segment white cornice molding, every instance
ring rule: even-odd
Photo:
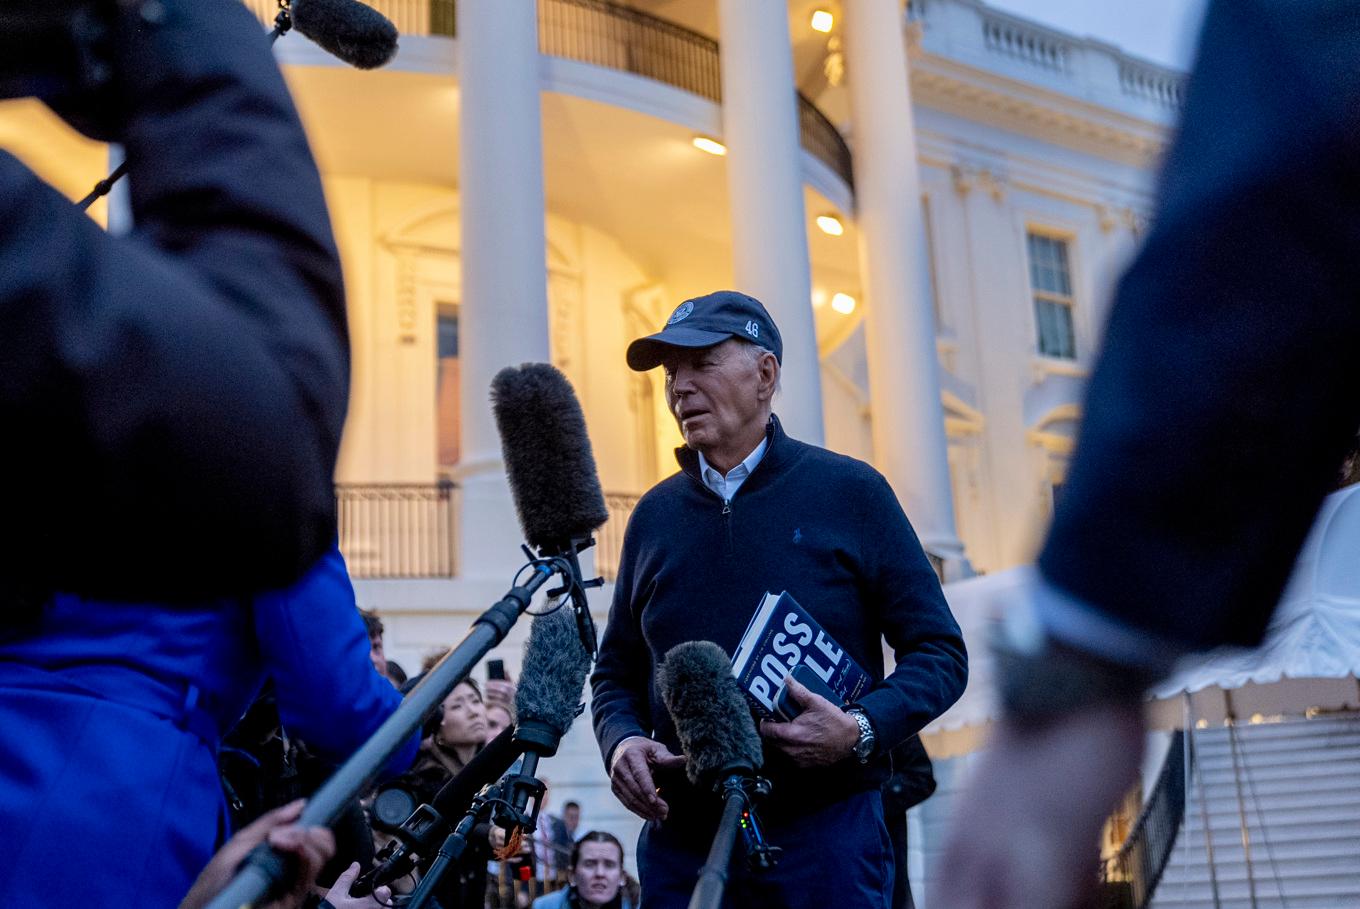
[[[911,57],[912,92],[915,103],[992,125],[1019,129],[1045,140],[1097,153],[1136,167],[1148,167],[1161,156],[1169,136],[1165,126],[1121,113],[1111,108],[986,71],[921,50]]]

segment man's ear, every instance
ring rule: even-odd
[[[758,399],[762,401],[771,400],[777,387],[780,367],[774,353],[765,352],[760,355],[757,366],[759,379],[758,384]]]

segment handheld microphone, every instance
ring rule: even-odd
[[[580,637],[590,656],[595,655],[596,637],[584,590],[602,584],[601,580],[582,581],[578,553],[594,544],[593,533],[609,518],[581,408],[567,377],[548,363],[528,363],[503,369],[493,379],[491,397],[508,478],[519,522],[527,542],[541,557],[560,559],[570,568],[571,582],[550,594],[569,593]]]
[[[291,0],[291,11],[294,29],[336,57],[357,68],[366,70],[380,67],[391,61],[398,49],[398,31],[389,19],[373,8],[356,0]]]
[[[769,783],[756,774],[763,763],[763,749],[747,703],[731,671],[729,658],[721,647],[705,640],[679,644],[668,652],[656,675],[663,701],[673,721],[685,755],[687,774],[693,783],[711,787],[723,797],[723,813],[688,909],[717,909],[722,904],[729,863],[738,832],[743,836],[748,867],[759,872],[777,865],[780,850],[766,843],[753,799],[769,794]]]
[[[535,798],[532,816],[536,817],[543,791],[542,784],[534,779],[539,758],[554,756],[563,737],[580,711],[584,689],[592,658],[580,641],[578,627],[567,609],[560,609],[534,618],[526,644],[523,666],[515,700],[516,712],[515,741],[526,754],[520,774],[510,782],[511,804],[516,814],[523,814],[530,798]]]
[[[705,641],[693,641],[676,645],[666,655],[657,672],[657,679],[664,703],[673,721],[687,760],[686,769],[691,782],[708,787],[720,785],[723,779],[734,774],[753,776],[763,765],[763,747],[744,696],[731,670],[729,657],[719,645]]]

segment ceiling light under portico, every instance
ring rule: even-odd
[[[694,147],[709,154],[717,156],[724,156],[727,151],[726,146],[717,140],[705,135],[695,135],[692,139],[692,143]]]

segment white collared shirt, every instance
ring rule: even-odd
[[[725,476],[712,467],[701,452],[698,454],[700,473],[705,485],[721,497],[725,502],[729,502],[743,483],[751,474],[763,458],[768,445],[768,436],[765,436],[752,452],[741,462],[730,470]]]

